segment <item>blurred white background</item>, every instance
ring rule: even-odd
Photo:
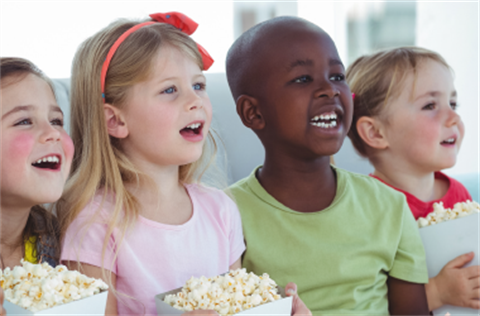
[[[455,70],[455,84],[458,91],[459,112],[466,125],[466,135],[456,166],[445,172],[451,175],[479,172],[479,5],[478,1],[379,1],[375,2],[353,1],[286,1],[266,2],[262,1],[236,2],[230,0],[208,1],[74,1],[70,0],[56,1],[8,1],[0,0],[0,56],[24,57],[34,62],[51,78],[68,78],[74,53],[81,42],[114,20],[122,17],[142,19],[154,12],[181,11],[200,24],[192,37],[209,51],[216,61],[208,73],[221,73],[225,71],[225,57],[228,49],[238,35],[255,24],[272,17],[282,15],[297,15],[313,22],[325,29],[335,41],[343,62],[347,66],[359,56],[379,49],[403,45],[419,45],[439,52]]]

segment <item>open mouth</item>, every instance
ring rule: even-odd
[[[47,169],[56,170],[60,169],[61,165],[61,161],[59,156],[55,155],[51,155],[44,157],[32,163],[32,166],[42,169]]]
[[[203,124],[201,123],[193,123],[180,130],[180,134],[184,136],[190,136],[202,134],[201,133],[203,127]]]
[[[314,117],[310,120],[310,124],[319,127],[327,129],[328,128],[334,128],[338,125],[339,121],[339,116],[333,111],[331,111]]]
[[[456,138],[450,138],[448,139],[447,139],[441,142],[441,145],[452,145],[456,143]]]

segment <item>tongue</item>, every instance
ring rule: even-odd
[[[195,131],[195,130],[189,128],[185,128],[181,130],[180,133],[181,134],[186,136],[188,135],[192,135],[196,134]]]
[[[46,162],[42,163],[34,165],[34,167],[35,167],[43,169],[56,169],[58,168],[58,164],[53,162]]]

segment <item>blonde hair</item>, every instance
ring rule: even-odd
[[[142,22],[119,20],[111,24],[81,44],[75,56],[72,69],[71,108],[71,134],[75,147],[71,176],[67,182],[63,196],[57,204],[57,210],[63,237],[70,224],[102,188],[104,201],[112,192],[115,206],[108,221],[108,227],[102,250],[102,273],[106,279],[103,261],[109,240],[115,228],[119,229],[122,235],[120,241],[116,240],[116,258],[119,246],[127,230],[133,226],[139,214],[139,206],[137,200],[126,188],[125,183],[138,182],[140,178],[149,179],[147,175],[141,173],[122,151],[119,141],[108,133],[105,119],[100,79],[102,65],[111,46],[128,29]],[[195,43],[190,37],[170,25],[161,22],[142,27],[128,36],[118,49],[111,61],[105,80],[105,102],[120,108],[125,106],[129,88],[138,83],[147,80],[151,74],[152,63],[160,48],[165,45],[176,48],[194,60],[199,67],[203,69],[202,59]],[[214,157],[217,147],[210,131],[201,158],[196,162],[179,167],[179,180],[184,183],[197,182]]]
[[[352,92],[355,93],[353,117],[352,124],[348,136],[351,140],[354,147],[361,156],[368,157],[367,146],[359,135],[356,126],[358,119],[364,116],[371,117],[377,117],[382,116],[390,99],[398,96],[404,87],[405,79],[409,73],[413,72],[415,80],[419,64],[426,59],[430,59],[439,63],[451,69],[444,59],[438,53],[419,47],[402,47],[385,50],[371,55],[363,56],[359,58],[347,69],[346,78]]]

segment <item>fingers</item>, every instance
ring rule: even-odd
[[[292,296],[296,294],[297,294],[297,287],[295,283],[291,282],[290,282],[285,286],[285,290],[286,296]]]
[[[471,279],[472,278],[480,277],[480,266],[471,266],[463,269],[465,274],[467,278]]]
[[[459,256],[449,262],[445,265],[445,267],[452,268],[460,268],[471,261],[474,257],[474,253],[472,252],[471,252]]]
[[[311,312],[304,303],[299,297],[298,295],[295,295],[293,299],[292,308],[292,315],[295,316],[311,316],[312,314]]]

